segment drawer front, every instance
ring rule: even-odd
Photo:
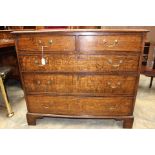
[[[134,91],[136,82],[136,77],[130,76],[124,76],[106,75],[80,75],[79,77],[78,75],[78,79],[77,84],[78,82],[77,92],[78,92],[95,95],[110,95],[115,94],[134,95]]]
[[[76,86],[75,80],[76,80],[75,76],[71,75],[51,74],[24,74],[23,78],[26,91],[29,92],[43,92],[60,93],[72,93],[76,90],[73,89],[77,87]]]
[[[90,51],[100,51],[104,50],[111,51],[139,51],[140,53],[141,49],[142,41],[142,37],[139,35],[110,35],[112,36],[107,35],[109,36],[80,36],[79,38],[80,50],[81,52]]]
[[[25,85],[26,91],[29,92],[42,92],[63,93],[70,93],[87,94],[95,96],[98,95],[102,95],[108,94],[106,95],[119,94],[134,95],[134,90],[136,82],[136,77],[132,76],[125,76],[105,75],[79,75],[73,74],[75,75],[69,74],[70,75],[60,74],[24,74],[23,78]]]
[[[28,108],[29,112],[36,113],[50,114],[65,115],[83,115],[102,116],[106,116],[110,115],[112,116],[127,115],[131,115],[132,111],[133,103],[133,98],[125,97],[103,97],[105,98],[97,97],[83,97],[83,98],[71,96],[46,96],[40,95],[34,96],[28,95],[27,98],[28,104]]]
[[[23,56],[19,56],[19,61],[21,66],[21,70],[24,71],[34,71],[51,72],[49,71],[58,72],[71,72],[75,71],[77,66],[75,65],[77,64],[76,60],[76,56],[74,55],[64,55],[62,54],[58,55],[54,54],[52,55],[45,55],[44,58],[45,56],[46,65],[41,65],[41,55],[35,55]]]
[[[41,55],[36,55],[38,56],[33,55],[29,56],[19,56],[19,61],[21,66],[21,70],[24,71],[38,71],[65,72],[107,72],[120,71],[127,72],[131,71],[136,72],[138,69],[139,57],[137,54],[136,56],[130,55],[81,55],[45,55],[46,63],[46,65],[41,65]]]
[[[45,47],[44,47],[44,51],[56,51],[63,52],[74,51],[75,49],[75,37],[73,36],[34,36],[36,37],[30,36],[22,36],[24,37],[20,37],[18,41],[18,50],[36,51],[41,51],[43,46],[47,46]]]

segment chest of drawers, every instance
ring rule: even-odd
[[[133,114],[139,78],[139,71],[141,63],[141,56],[147,31],[148,30],[101,30],[79,30],[40,31],[22,31],[14,32],[16,40],[16,47],[21,77],[25,94],[28,112],[27,115],[27,121],[29,125],[36,125],[36,119],[46,117],[90,118],[101,118],[123,120],[123,128],[131,128],[134,120]],[[44,58],[45,64],[40,63],[42,58]]]

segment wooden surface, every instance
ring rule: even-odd
[[[130,95],[134,95],[135,84],[136,82],[136,77],[132,76],[126,76],[106,75],[79,75],[73,74],[75,75],[63,74],[32,74],[28,73],[30,74],[23,74],[25,78],[23,78],[25,86],[27,93],[35,92],[35,93],[39,92],[48,93],[63,93],[72,95],[73,94],[78,94],[76,95],[82,94],[86,94],[90,96],[101,96],[117,94]]]
[[[19,76],[19,71],[17,57],[15,48],[15,44],[14,37],[11,33],[13,31],[9,30],[0,30],[0,66],[9,66],[11,67],[11,71],[8,75],[7,77],[13,79],[20,79]]]
[[[114,33],[113,35],[101,36],[81,36],[79,37],[80,51],[100,51],[104,50],[121,51],[140,51],[142,39],[140,35],[117,35],[117,37]],[[115,42],[116,40],[116,44]]]
[[[41,36],[36,37],[36,36],[29,38],[26,36],[24,38],[24,36],[20,38],[18,42],[18,49],[21,50],[36,51],[40,50],[39,51],[43,50],[41,49],[41,45],[45,46],[44,49],[44,50],[49,51],[74,51],[75,49],[75,37],[73,36],[45,36],[39,37]]]
[[[152,68],[147,66],[142,66],[141,70],[141,74],[143,74],[147,76],[151,76],[149,77],[154,76],[155,76],[155,69]]]
[[[118,72],[118,70],[122,72],[133,72],[133,71],[137,72],[139,63],[139,57],[136,53],[136,55],[129,55],[127,56],[123,54],[119,55],[112,54],[94,55],[92,54],[86,55],[74,55],[68,54],[70,55],[60,54],[52,54],[54,55],[46,54],[44,56],[47,63],[45,66],[39,65],[41,62],[41,55],[38,53],[34,55],[21,55],[19,56],[19,60],[21,67],[21,71],[24,72],[32,71],[37,72],[41,71],[54,72],[99,72],[97,73],[106,72]]]
[[[144,33],[149,32],[149,30],[143,29],[62,29],[48,30],[44,30],[46,29],[42,30],[28,31],[15,31],[11,33],[16,34],[27,34],[31,33],[29,34],[35,33],[33,34],[40,33],[51,33],[49,32],[53,33],[56,32],[56,33],[60,32],[60,33],[64,32],[67,33],[71,32],[71,33],[75,32],[74,33],[78,32],[82,32],[84,34],[83,32],[89,32],[87,33],[96,32],[100,32],[107,33],[112,32],[110,33],[114,32],[118,33],[120,32],[125,33],[123,32],[128,33],[141,33],[139,32]]]
[[[131,128],[134,120],[133,114],[135,101],[136,97],[139,77],[141,62],[141,57],[147,30],[122,30],[64,30],[44,31],[14,32],[16,39],[16,45],[21,75],[28,109],[27,118],[28,124],[32,125],[36,124],[36,119],[46,116],[57,117],[70,117],[74,118],[78,117],[83,118],[111,118],[125,121],[122,126],[125,128]],[[41,65],[41,46],[49,46],[43,50],[46,63],[45,65]]]
[[[153,80],[155,76],[155,57],[154,50],[155,52],[155,47],[154,43],[146,42],[145,41],[145,46],[143,54],[143,59],[142,63],[141,70],[140,72],[146,76],[150,77],[151,79],[150,78],[150,83],[149,88],[151,88],[153,83]],[[150,64],[152,61],[153,63],[152,65]]]
[[[15,46],[14,40],[7,39],[9,40],[5,39],[1,39],[0,42],[0,48],[10,47]]]
[[[111,116],[111,112],[114,116],[121,116],[126,115],[124,116],[130,115],[132,114],[133,98],[127,97],[97,97],[91,98],[93,97],[88,97],[64,96],[46,96],[38,95],[36,96],[28,95],[28,100],[29,112],[35,113],[48,114],[50,113],[60,115],[84,115],[103,116]]]
[[[11,32],[13,31],[9,30],[0,30],[0,40],[3,39],[11,39],[11,41],[14,37],[12,33]]]

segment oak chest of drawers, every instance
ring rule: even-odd
[[[134,120],[133,114],[139,78],[139,71],[141,63],[141,57],[147,30],[133,30],[129,29],[121,30],[75,30],[41,31],[22,31],[14,32],[16,40],[16,47],[20,71],[24,89],[28,112],[27,115],[27,120],[29,125],[35,125],[38,118],[42,118],[46,116],[57,117],[82,118],[105,118],[110,119],[123,120],[123,128],[131,128]]]

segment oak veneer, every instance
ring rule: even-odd
[[[79,116],[83,115],[102,116],[111,116],[111,113],[113,113],[113,116],[117,116],[130,115],[132,114],[132,110],[131,106],[133,106],[133,98],[131,97],[87,97],[67,96],[59,96],[39,95],[35,95],[37,96],[32,95],[28,95],[27,98],[28,100],[29,112],[36,113],[47,114],[51,113],[57,115],[70,115]]]
[[[90,118],[101,118],[123,120],[123,128],[131,128],[134,120],[133,114],[138,85],[141,62],[141,57],[147,30],[130,29],[108,30],[77,30],[63,30],[41,31],[22,31],[14,32],[16,40],[16,46],[20,70],[24,89],[28,112],[27,115],[27,120],[29,125],[36,125],[36,119],[46,117]],[[45,46],[43,56],[45,59],[45,65],[41,65],[42,51],[42,46]]]
[[[28,38],[26,35],[24,38],[24,36],[19,39],[18,44],[18,49],[20,50],[39,51],[41,51],[41,47],[42,45],[45,46],[45,51],[67,51],[65,52],[70,51],[74,51],[75,49],[75,36],[60,36],[54,35],[56,36],[36,36]]]
[[[136,78],[135,76],[131,76],[113,75],[87,75],[83,74],[76,75],[78,74],[42,74],[38,73],[34,74],[29,73],[23,74],[24,75],[23,80],[25,84],[25,89],[27,93],[37,92],[50,93],[68,93],[70,94],[75,93],[80,94],[80,93],[96,95],[102,96],[114,94],[134,95],[135,90]]]
[[[121,54],[122,55],[117,55],[111,54],[105,55],[68,55],[60,54],[54,55],[46,54],[44,55],[46,60],[47,65],[43,66],[39,65],[41,62],[41,56],[42,55],[39,54],[35,55],[20,55],[19,57],[19,61],[21,65],[21,71],[25,72],[30,71],[35,72],[40,71],[55,72],[59,71],[60,72],[66,71],[65,72],[105,72],[109,71],[112,72],[120,71],[125,72],[138,72],[139,55],[128,55],[128,56]],[[129,65],[124,65],[127,64]]]

